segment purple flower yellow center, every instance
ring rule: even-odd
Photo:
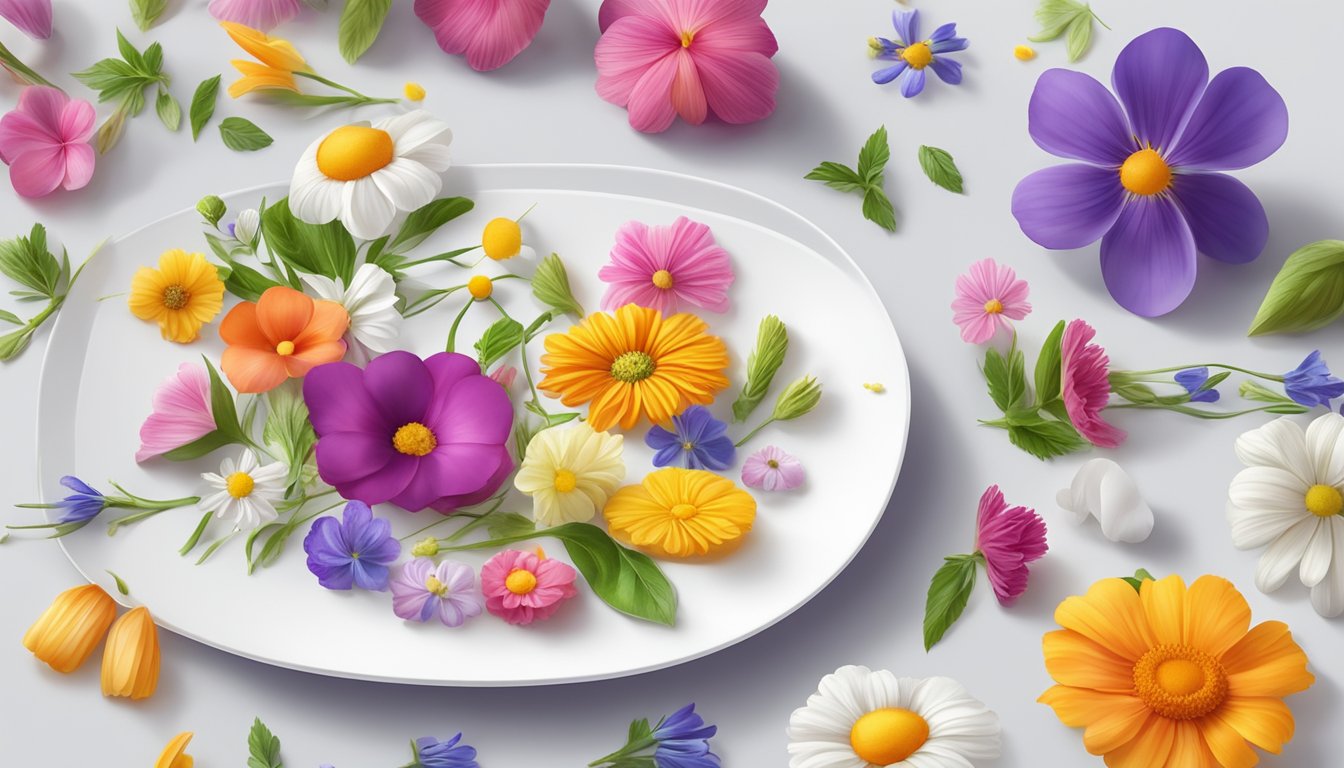
[[[317,169],[328,178],[340,181],[351,181],[367,177],[391,163],[394,158],[394,141],[386,131],[365,126],[347,125],[332,131],[319,145],[316,156]]]
[[[1002,303],[999,299],[991,299],[984,304],[984,311],[988,314],[1000,314],[1004,311],[1004,307]]]
[[[933,56],[930,45],[926,42],[917,42],[906,47],[901,53],[901,58],[911,67],[917,70],[921,70],[930,64],[933,59]]]
[[[653,285],[658,288],[663,290],[667,290],[672,288],[674,284],[673,276],[668,270],[660,269],[653,273],[651,280]]]
[[[684,30],[680,36],[681,46],[684,48],[689,48],[692,44],[695,34],[692,30]]]
[[[227,477],[226,482],[226,489],[229,495],[236,499],[244,498],[250,495],[254,489],[255,483],[253,479],[248,473],[242,472],[234,472]]]
[[[850,744],[857,757],[871,764],[885,766],[902,762],[919,750],[928,739],[930,730],[927,721],[918,713],[902,708],[883,708],[867,712],[855,722],[850,731]]]
[[[190,294],[182,284],[171,284],[164,289],[162,297],[163,306],[170,310],[179,310],[185,307],[189,302],[190,298]]]
[[[1321,484],[1315,484],[1307,491],[1304,501],[1306,509],[1313,514],[1322,518],[1337,515],[1344,511],[1344,494],[1333,486]]]
[[[1128,191],[1137,195],[1149,196],[1161,193],[1170,186],[1173,174],[1171,168],[1155,149],[1145,148],[1132,153],[1124,162],[1120,169],[1120,178],[1122,186]]]
[[[1226,673],[1219,661],[1209,654],[1186,645],[1159,645],[1146,652],[1133,667],[1134,693],[1154,712],[1169,719],[1184,720],[1197,719],[1215,710],[1227,698],[1228,682]]]
[[[681,503],[673,506],[670,510],[672,517],[678,520],[687,520],[696,516],[700,512],[696,506],[689,504]]]
[[[293,354],[295,350],[295,344],[291,341],[285,340],[278,343],[276,347],[276,353],[281,356],[288,356]]]
[[[631,351],[619,355],[613,362],[610,369],[611,376],[621,382],[632,384],[648,378],[654,373],[656,366],[655,362],[650,355],[642,351]]]
[[[554,490],[561,493],[566,493],[574,490],[577,485],[577,477],[571,470],[561,468],[555,471],[553,483]]]
[[[505,583],[505,587],[512,593],[516,595],[524,595],[533,591],[537,585],[537,579],[534,573],[526,569],[519,568],[511,571],[506,578]]]
[[[429,428],[418,422],[410,422],[399,428],[393,438],[393,446],[400,453],[413,456],[425,456],[434,450],[437,445],[437,438]]]
[[[430,575],[426,580],[425,585],[426,590],[437,597],[443,598],[447,596],[449,589],[445,584],[434,575]]]

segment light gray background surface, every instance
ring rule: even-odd
[[[881,293],[909,354],[915,404],[909,455],[886,518],[850,568],[814,601],[764,634],[700,662],[631,679],[542,689],[471,690],[403,687],[320,678],[238,659],[165,633],[161,690],[139,705],[101,698],[96,661],[70,677],[54,674],[23,651],[18,638],[55,593],[73,584],[76,574],[54,544],[11,541],[0,548],[0,713],[0,766],[148,766],[173,733],[194,730],[193,751],[202,767],[243,765],[247,727],[258,714],[283,738],[286,766],[376,767],[404,764],[410,737],[464,732],[486,768],[580,766],[620,745],[629,718],[667,713],[691,699],[722,731],[715,744],[730,768],[786,765],[784,726],[824,674],[847,662],[959,679],[1003,717],[1005,767],[1100,765],[1035,697],[1049,685],[1039,650],[1055,604],[1098,579],[1147,567],[1155,573],[1221,574],[1240,585],[1260,620],[1286,620],[1311,658],[1318,684],[1290,701],[1298,720],[1297,737],[1264,765],[1322,768],[1338,764],[1339,723],[1344,716],[1344,623],[1316,617],[1300,584],[1261,596],[1252,583],[1257,554],[1234,551],[1223,512],[1227,484],[1238,468],[1231,445],[1238,434],[1265,421],[1257,416],[1220,424],[1166,414],[1132,413],[1116,417],[1132,438],[1111,456],[1129,469],[1158,514],[1154,536],[1137,547],[1109,543],[1093,523],[1076,528],[1052,500],[1088,454],[1044,464],[1010,447],[1003,433],[976,426],[976,418],[995,415],[976,372],[976,351],[960,342],[949,311],[954,276],[985,255],[1014,266],[1031,284],[1035,313],[1020,327],[1025,344],[1037,346],[1056,318],[1086,317],[1120,369],[1215,361],[1286,371],[1315,346],[1344,369],[1339,326],[1307,336],[1246,340],[1243,332],[1283,258],[1305,242],[1342,235],[1338,85],[1328,61],[1344,28],[1344,5],[1310,2],[1096,0],[1097,11],[1115,31],[1098,30],[1093,49],[1077,67],[1107,81],[1115,55],[1131,37],[1161,24],[1186,29],[1203,48],[1214,72],[1233,65],[1256,66],[1287,100],[1293,126],[1286,145],[1264,164],[1239,174],[1264,200],[1273,229],[1262,259],[1238,268],[1201,259],[1198,286],[1183,308],[1157,321],[1131,316],[1112,303],[1101,284],[1096,248],[1045,254],[1021,234],[1009,212],[1010,192],[1021,176],[1055,161],[1033,145],[1026,132],[1026,103],[1035,78],[1049,66],[1067,66],[1063,42],[1040,44],[1036,62],[1016,62],[1011,49],[1035,31],[1032,0],[923,3],[925,29],[953,20],[971,43],[960,88],[933,81],[915,101],[870,83],[864,38],[889,33],[889,0],[774,0],[765,14],[781,43],[779,111],[765,123],[746,127],[677,125],[664,135],[641,136],[593,92],[597,0],[556,0],[534,45],[501,71],[480,75],[440,52],[405,0],[398,0],[382,37],[356,68],[346,67],[335,46],[337,13],[309,13],[281,29],[323,74],[372,94],[396,94],[408,78],[427,86],[426,107],[452,123],[459,162],[590,162],[638,165],[702,175],[771,196],[817,222],[850,251]],[[14,236],[41,219],[76,259],[105,237],[122,234],[212,194],[285,178],[311,138],[347,120],[379,116],[377,109],[303,119],[292,111],[223,99],[216,116],[246,115],[276,137],[274,146],[251,155],[223,148],[213,124],[194,146],[187,130],[169,136],[147,109],[83,191],[27,202],[0,184],[0,236]],[[982,581],[962,621],[930,655],[923,652],[919,634],[925,586],[944,555],[970,550],[976,500],[986,485],[998,482],[1012,501],[1035,506],[1050,524],[1051,553],[1034,568],[1030,592],[1012,609],[999,608]],[[124,0],[56,0],[56,37],[38,46],[6,25],[0,39],[48,76],[76,70],[115,52],[114,24],[139,45],[162,40],[175,95],[187,103],[195,84],[240,55],[204,11],[204,0],[173,0],[169,17],[146,36],[136,31]],[[0,509],[35,498],[34,415],[45,330],[26,354],[0,369]],[[892,134],[887,189],[898,210],[901,231],[891,236],[859,218],[859,200],[800,179],[818,160],[852,161],[861,143],[880,123]],[[921,143],[947,148],[967,177],[964,198],[933,187],[919,171],[915,152]],[[4,83],[0,100],[12,106],[18,88]]]

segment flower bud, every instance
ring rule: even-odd
[[[234,227],[234,237],[239,241],[255,248],[257,235],[260,227],[260,216],[258,210],[248,208],[238,214]]]
[[[412,556],[417,557],[431,557],[439,553],[439,543],[437,538],[433,537],[428,537],[416,543],[411,551]]]
[[[213,226],[217,226],[219,221],[227,211],[227,207],[220,197],[213,195],[209,195],[202,198],[196,205],[196,210],[204,217],[207,222]]]
[[[773,418],[780,421],[795,419],[804,415],[816,407],[821,397],[822,392],[820,383],[813,377],[805,376],[789,384],[779,396],[774,407]]]
[[[155,692],[159,676],[160,652],[156,626],[147,608],[139,606],[120,617],[112,626],[102,660],[101,685],[104,696],[128,697],[135,700],[147,698]]]

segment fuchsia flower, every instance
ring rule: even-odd
[[[1022,320],[1031,312],[1031,305],[1027,301],[1028,283],[1017,278],[1013,269],[998,264],[992,259],[988,258],[972,264],[968,273],[957,277],[955,287],[956,297],[951,306],[954,311],[954,322],[960,327],[963,341],[974,344],[987,344],[999,331],[1012,329],[1009,320]]]
[[[530,45],[542,24],[551,0],[415,0],[414,11],[421,21],[433,30],[440,48],[450,54],[466,56],[469,66],[478,71],[494,70],[509,62]]]
[[[390,581],[394,613],[402,619],[425,622],[436,616],[447,627],[459,627],[468,619],[480,615],[483,609],[483,600],[475,584],[475,575],[471,567],[462,563],[446,560],[436,565],[429,557],[418,557],[404,564]]]
[[[16,192],[25,197],[33,198],[45,196],[60,187],[71,191],[87,186],[93,174],[96,160],[94,148],[88,143],[94,132],[96,116],[94,108],[88,101],[73,100],[58,88],[33,86],[23,89],[17,108],[0,118],[0,160],[10,167],[10,180]]]
[[[727,252],[716,244],[708,226],[679,216],[670,226],[651,226],[636,221],[626,222],[617,232],[610,262],[599,270],[599,278],[610,285],[602,300],[602,309],[612,311],[628,303],[658,310],[666,316],[682,311],[687,304],[717,312],[725,312],[729,309],[728,290],[735,278]]]
[[[997,485],[992,485],[984,493],[979,502],[977,522],[976,550],[982,554],[994,593],[1001,604],[1010,605],[1027,589],[1029,575],[1028,564],[1041,558],[1048,551],[1045,522],[1034,510],[1021,506],[1008,507],[1002,492]]]
[[[210,0],[208,8],[210,14],[216,19],[235,23],[266,32],[292,19],[299,14],[303,6],[302,0]]]
[[[780,74],[771,59],[778,49],[775,37],[761,15],[768,0],[605,0],[599,12],[599,26],[603,33],[594,52],[598,71],[597,92],[602,99],[628,109],[630,125],[641,132],[662,132],[679,116],[692,125],[702,124],[710,112],[726,123],[739,124],[761,120],[774,112]]]
[[[577,576],[575,569],[563,562],[545,558],[538,549],[536,553],[511,550],[506,550],[494,556],[481,569],[481,583],[486,601],[486,610],[511,624],[524,625],[549,618],[558,608],[561,602],[576,595],[577,591],[573,584]]]
[[[770,445],[752,454],[744,463],[741,475],[743,482],[747,487],[772,491],[789,491],[801,486],[805,478],[805,471],[799,460],[776,446]]]
[[[31,38],[44,40],[51,37],[53,29],[52,0],[0,0],[0,15]]]
[[[134,458],[138,462],[142,462],[191,443],[216,429],[216,424],[212,412],[208,376],[201,366],[183,362],[175,374],[166,378],[154,394],[152,404],[153,410],[140,429],[141,445]]]
[[[1107,422],[1101,417],[1101,413],[1108,403],[1111,392],[1108,367],[1109,361],[1103,348],[1090,342],[1096,331],[1082,319],[1076,319],[1066,326],[1061,342],[1062,379],[1061,392],[1070,421],[1082,436],[1095,445],[1107,448],[1118,447],[1126,437],[1125,432]]]

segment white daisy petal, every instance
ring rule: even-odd
[[[1328,520],[1333,542],[1333,553],[1331,566],[1325,577],[1311,589],[1311,603],[1318,614],[1327,618],[1333,618],[1344,614],[1344,518],[1336,516]]]
[[[381,192],[399,210],[412,211],[427,204],[435,199],[442,187],[442,178],[424,165],[412,160],[398,158],[374,173],[371,178]]]
[[[1303,554],[1300,566],[1299,577],[1304,586],[1313,587],[1325,578],[1331,565],[1334,548],[1331,519],[1319,518],[1314,533]]]
[[[899,768],[974,768],[973,764],[966,758],[954,752],[942,750],[930,743],[926,743],[920,750],[895,766]]]
[[[387,129],[391,135],[394,127],[399,133],[394,138],[397,156],[403,157],[430,144],[446,147],[452,143],[452,133],[450,127],[444,122],[432,117],[425,111],[419,110],[394,119],[398,124]]]
[[[1314,420],[1309,426],[1305,436],[1308,453],[1312,460],[1315,477],[1314,482],[1338,487],[1344,484],[1344,416],[1331,412]]]
[[[344,290],[339,281],[322,275],[308,274],[301,274],[301,280],[317,294],[317,298],[332,301],[343,302],[344,296]]]
[[[353,236],[362,240],[374,240],[385,234],[390,227],[396,215],[396,209],[393,204],[381,191],[371,178],[368,177],[344,183],[342,188],[340,220]]]
[[[1298,567],[1315,531],[1318,521],[1313,515],[1310,519],[1303,519],[1294,525],[1267,547],[1260,559],[1256,575],[1256,586],[1263,592],[1273,592],[1285,583],[1289,575]]]
[[[1296,422],[1286,417],[1282,417],[1261,427],[1242,434],[1236,442],[1236,452],[1240,460],[1248,467],[1262,466],[1279,468],[1294,474],[1307,486],[1315,483],[1313,466],[1307,455],[1305,433]]]
[[[1259,548],[1271,542],[1299,521],[1312,515],[1304,509],[1241,508],[1230,502],[1227,506],[1227,516],[1231,525],[1232,539],[1235,547],[1243,550]]]
[[[1265,466],[1254,466],[1243,470],[1236,475],[1229,487],[1229,498],[1231,502],[1244,509],[1260,509],[1265,508],[1285,510],[1304,509],[1305,496],[1311,485],[1302,481],[1298,475],[1281,468]]]

